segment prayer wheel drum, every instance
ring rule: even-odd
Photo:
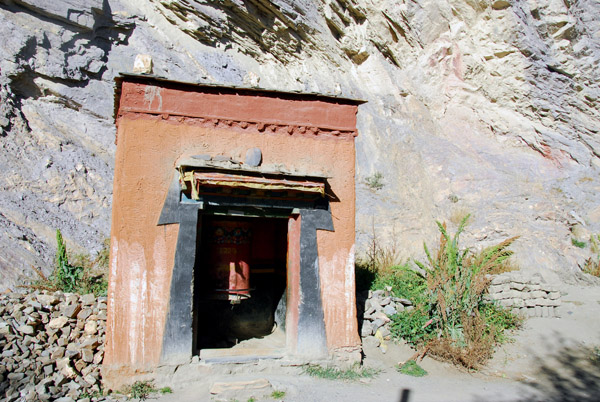
[[[230,301],[236,303],[250,297],[250,269],[249,262],[251,254],[251,235],[250,224],[246,222],[230,221],[226,220],[218,221],[210,222],[209,235],[208,270],[211,287],[210,298]]]

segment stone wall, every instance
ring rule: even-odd
[[[501,306],[510,308],[515,312],[530,317],[555,317],[558,315],[557,308],[561,305],[560,292],[556,286],[545,283],[539,274],[530,275],[520,272],[508,272],[495,276],[492,280],[489,289],[489,294],[485,298],[486,301],[491,302],[495,301]]]
[[[390,317],[402,311],[409,311],[414,308],[410,300],[396,297],[391,294],[391,287],[387,287],[383,290],[372,290],[360,292],[357,296],[357,302],[359,318],[362,317],[361,336],[363,338],[372,336],[379,340],[381,346],[383,351],[385,347],[384,340],[391,340],[391,332],[389,327]]]
[[[100,367],[104,353],[105,324],[106,316],[106,297],[96,297],[92,294],[82,296],[59,292],[53,293],[36,291],[28,294],[12,293],[0,295],[0,348],[2,352],[0,356],[0,399],[10,402],[15,401],[86,401],[86,394],[91,395],[100,391],[101,387]]]

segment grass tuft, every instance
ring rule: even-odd
[[[375,369],[357,366],[347,369],[342,369],[335,367],[323,367],[319,365],[307,365],[303,371],[304,373],[314,377],[332,380],[341,380],[354,381],[363,378],[372,378],[379,372]]]
[[[405,363],[401,365],[399,365],[397,369],[400,373],[416,377],[422,377],[428,374],[426,370],[425,370],[421,367],[413,360],[410,360]]]
[[[124,392],[128,395],[128,399],[138,399],[141,401],[146,400],[150,395],[152,393],[158,391],[154,387],[153,383],[150,381],[136,381]]]
[[[375,172],[374,174],[365,178],[365,184],[370,188],[374,190],[379,190],[383,188],[384,187],[383,178],[383,174],[379,172]]]

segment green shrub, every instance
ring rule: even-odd
[[[411,299],[416,307],[411,311],[403,311],[392,317],[391,330],[393,336],[401,337],[418,347],[423,347],[429,353],[469,368],[475,368],[490,357],[495,344],[504,340],[504,330],[519,326],[519,319],[510,312],[494,305],[483,304],[483,296],[489,285],[488,275],[506,270],[507,259],[513,254],[508,248],[517,237],[513,237],[477,253],[459,247],[459,239],[469,217],[467,214],[461,221],[456,233],[451,237],[447,232],[445,224],[437,223],[440,233],[440,239],[437,251],[433,255],[424,243],[424,248],[427,258],[426,262],[414,261],[424,274],[412,271],[407,267],[396,268],[394,278],[379,278],[375,280],[392,285],[394,294]]]
[[[486,325],[485,328],[485,336],[492,336],[497,343],[503,343],[511,339],[506,334],[506,330],[518,328],[522,325],[523,318],[518,315],[512,313],[511,311],[496,304],[482,304],[480,307],[480,312]]]
[[[391,317],[390,330],[392,336],[398,339],[402,339],[416,346],[420,346],[436,336],[435,327],[431,325],[432,321],[430,312],[427,305],[421,304],[417,304],[414,310],[408,311],[403,311]]]
[[[574,247],[582,248],[582,249],[586,247],[586,243],[582,241],[580,241],[574,238],[571,238],[572,245],[576,246]]]
[[[391,267],[387,272],[377,275],[372,284],[372,289],[383,289],[388,286],[391,286],[393,295],[397,297],[409,299],[414,303],[420,302],[425,296],[427,285],[424,276],[418,272],[412,269],[408,263]]]

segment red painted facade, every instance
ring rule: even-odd
[[[284,171],[306,176],[317,175],[326,179],[326,196],[333,224],[333,231],[317,230],[319,281],[327,350],[331,356],[341,350],[358,350],[360,346],[356,318],[354,272],[354,217],[355,211],[354,174],[357,101],[305,95],[198,86],[138,77],[126,77],[119,82],[117,118],[117,147],[114,179],[107,331],[103,376],[107,387],[115,389],[141,373],[152,373],[161,362],[165,338],[179,229],[180,224],[157,225],[175,173],[182,160],[199,155],[239,161],[243,173],[245,152],[252,147],[262,150],[262,165],[254,170]],[[300,282],[301,215],[291,212],[287,219],[287,230],[286,271],[287,297],[286,335],[289,354],[294,355],[299,331],[299,306],[303,303]],[[257,246],[254,251],[239,245],[235,250],[241,257],[235,261],[261,256],[261,247]],[[240,277],[252,272],[252,267],[240,266]],[[258,230],[255,237],[268,241],[269,234]],[[216,265],[223,263],[216,254],[212,257]],[[251,281],[242,286],[253,286]]]

